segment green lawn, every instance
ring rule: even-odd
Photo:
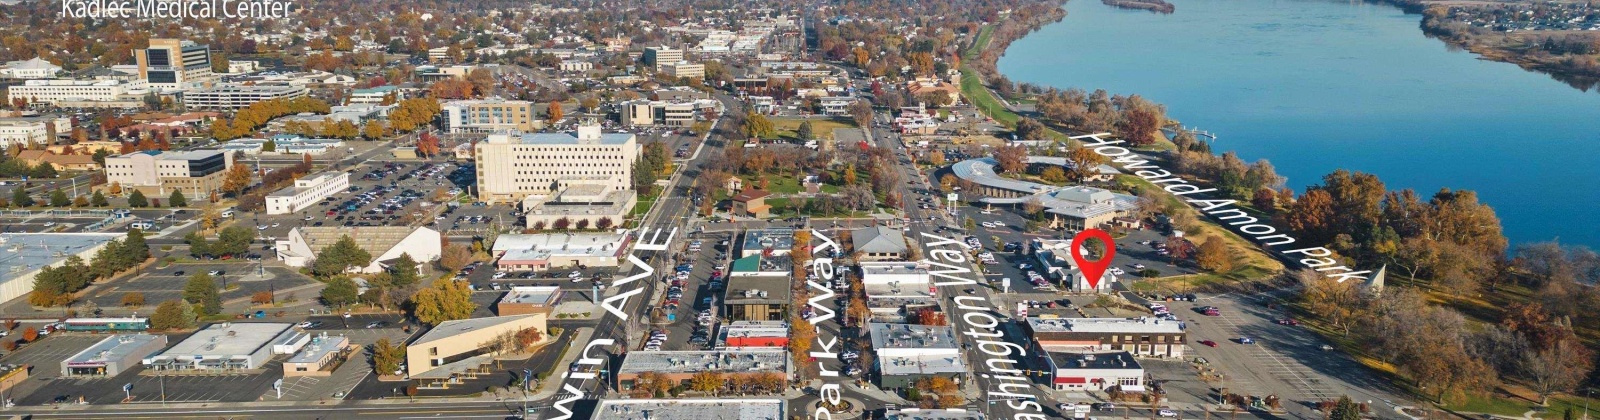
[[[1020,117],[1004,107],[983,84],[979,74],[968,66],[962,66],[960,70],[962,75],[960,86],[962,95],[985,115],[994,119],[999,123],[1008,127],[1014,127]]]
[[[856,128],[857,126],[851,119],[839,117],[830,118],[811,118],[807,119],[795,118],[775,118],[771,120],[779,138],[790,140],[800,140],[797,131],[802,122],[811,121],[814,137],[818,139],[832,139],[834,128]]]

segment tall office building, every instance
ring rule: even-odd
[[[151,39],[149,48],[136,51],[135,57],[140,79],[146,80],[150,87],[157,89],[181,89],[194,84],[207,85],[215,80],[211,67],[210,53],[207,46],[177,39]]]
[[[666,46],[661,46],[657,47],[649,47],[644,50],[644,59],[647,64],[653,66],[660,66],[664,64],[677,63],[684,60],[684,51],[681,49],[676,49]]]
[[[603,133],[598,125],[584,124],[571,133],[492,134],[476,145],[479,197],[480,201],[495,203],[518,202],[529,196],[551,195],[573,185],[597,185],[604,191],[630,190],[632,185],[632,167],[639,154],[634,134],[622,133]]]

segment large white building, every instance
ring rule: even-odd
[[[62,126],[53,121],[18,119],[0,119],[0,149],[7,149],[14,145],[24,147],[30,144],[48,144],[53,131],[58,133],[70,129],[70,125]],[[54,130],[50,125],[55,125]]]
[[[113,80],[36,79],[26,81],[21,85],[7,87],[7,102],[20,98],[32,103],[56,104],[66,102],[138,100],[148,92],[143,82],[128,82]]]
[[[146,151],[106,157],[104,166],[108,183],[115,183],[124,188],[140,189],[145,195],[156,194],[160,197],[166,197],[173,190],[181,190],[186,197],[193,199],[208,197],[210,193],[221,188],[226,170],[235,164],[226,151],[203,149],[179,152]]]
[[[906,388],[919,379],[935,376],[956,379],[965,374],[967,370],[961,358],[953,327],[905,324],[869,323],[868,327],[873,351],[879,358],[877,364],[880,374],[880,385],[886,388]]]
[[[121,238],[124,234],[78,233],[0,233],[0,303],[27,296],[34,288],[34,278],[43,267],[50,266],[60,266],[67,257],[76,255],[88,262],[109,241]]]
[[[497,235],[491,251],[497,258],[497,268],[510,271],[544,270],[556,267],[615,267],[620,263],[631,239],[626,230],[595,233],[513,234]]]
[[[301,178],[296,180],[293,186],[286,187],[270,194],[266,198],[267,213],[272,215],[281,214],[288,214],[300,211],[325,198],[344,191],[349,187],[349,173],[340,171],[322,173],[315,176]]]
[[[37,57],[29,60],[7,62],[4,66],[0,66],[0,78],[23,79],[42,79],[55,77],[63,68]]]
[[[310,265],[321,251],[348,236],[362,249],[373,257],[368,266],[351,269],[363,273],[376,273],[384,271],[392,261],[405,254],[421,264],[438,258],[442,252],[441,236],[439,232],[428,228],[415,228],[402,226],[344,227],[298,227],[291,230],[286,239],[280,239],[275,243],[279,260],[292,267],[305,267]]]
[[[184,106],[194,109],[239,110],[257,102],[274,99],[286,99],[306,96],[308,92],[307,88],[303,86],[273,85],[235,85],[229,84],[207,89],[187,91],[183,95]]]
[[[217,373],[232,371],[260,369],[274,356],[293,354],[310,341],[311,336],[287,323],[225,323],[211,324],[157,355],[144,359],[143,364],[153,370],[209,371]]]
[[[496,134],[477,144],[477,184],[480,201],[495,203],[520,202],[531,196],[548,196],[578,185],[600,186],[605,191],[629,191],[632,184],[632,167],[638,156],[638,146],[632,133],[603,133],[598,125],[582,125],[573,133]]]

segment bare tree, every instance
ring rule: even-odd
[[[1584,380],[1593,368],[1592,354],[1571,339],[1560,341],[1549,349],[1537,350],[1531,349],[1525,353],[1521,364],[1524,374],[1539,394],[1541,405],[1547,405],[1549,394],[1570,389]]]

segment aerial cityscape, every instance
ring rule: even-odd
[[[930,419],[1590,419],[1600,408],[1600,314],[1600,189],[1586,186],[1600,167],[1600,8],[1584,1],[952,0],[434,1],[430,0],[0,0],[0,417],[20,419]]]

